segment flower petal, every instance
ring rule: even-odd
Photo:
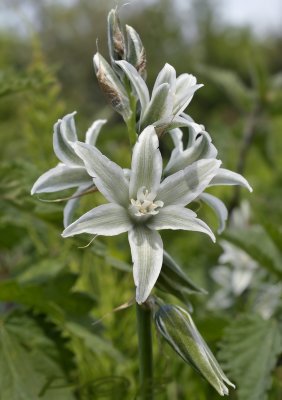
[[[161,154],[158,148],[159,144],[157,135],[153,126],[148,126],[139,136],[138,140],[133,149],[131,173],[129,188],[130,198],[136,199],[137,193],[139,188],[144,187],[150,192],[157,192],[160,182],[162,171],[162,159]]]
[[[139,98],[142,110],[141,113],[142,114],[147,106],[149,102],[149,92],[146,84],[142,77],[139,75],[137,70],[130,64],[128,62],[124,60],[119,60],[121,61],[116,61],[116,65],[117,63],[123,70],[127,76],[136,92],[138,97]]]
[[[93,122],[93,123],[89,128],[86,133],[86,136],[85,143],[95,146],[98,137],[101,129],[103,125],[108,121],[100,119]]]
[[[217,172],[221,164],[221,161],[213,159],[204,159],[195,162],[183,170],[181,170],[172,175],[168,176],[161,184],[156,198],[163,201],[166,206],[175,204],[176,205],[181,205],[185,206],[199,196],[206,188]]]
[[[206,203],[208,205],[213,209],[217,216],[219,221],[219,224],[218,233],[222,233],[225,228],[226,221],[228,217],[228,211],[225,205],[221,200],[214,196],[207,193],[202,193],[199,197],[199,199]]]
[[[215,176],[210,183],[210,186],[225,185],[238,185],[242,186],[246,188],[251,192],[253,191],[252,187],[251,187],[246,179],[241,175],[235,172],[231,171],[227,169],[220,168]]]
[[[67,237],[72,236],[83,233],[95,234],[107,236],[112,236],[120,234],[128,231],[132,226],[131,222],[128,215],[127,210],[119,205],[110,203],[108,204],[101,205],[91,210],[70,225],[63,231],[62,236]]]
[[[198,160],[203,159],[214,159],[217,155],[217,150],[212,143],[209,135],[205,132],[201,132],[201,133],[195,141],[190,147],[183,151],[176,148],[172,151],[170,159],[165,169],[165,175],[171,174],[184,168]]]
[[[209,227],[201,220],[195,217],[195,213],[188,209],[181,206],[174,206],[172,205],[162,208],[158,214],[154,216],[148,221],[147,226],[151,229],[159,230],[163,229],[182,230],[199,231],[208,234],[215,243],[215,237],[213,233]]]
[[[166,117],[159,120],[153,123],[158,134],[163,133],[172,129],[180,127],[186,127],[195,129],[197,133],[200,133],[203,129],[202,125],[195,123],[195,122],[182,117],[183,116],[169,116],[171,117]]]
[[[54,151],[59,160],[63,163],[67,165],[74,166],[81,166],[84,164],[79,157],[78,157],[73,149],[72,145],[77,139],[74,119],[75,111],[74,113],[66,115],[63,119],[59,119],[57,123],[54,126],[53,141],[53,145]]]
[[[55,192],[79,186],[83,184],[91,184],[93,179],[89,176],[84,167],[70,167],[66,165],[59,163],[56,167],[51,169],[39,177],[33,186],[31,190],[31,194],[38,193],[48,193]]]
[[[141,128],[150,125],[159,120],[167,116],[172,115],[173,101],[172,92],[168,83],[163,83],[158,87],[152,96],[151,100],[146,109],[143,116],[141,123]]]
[[[157,280],[162,266],[163,258],[163,245],[161,237],[158,233],[143,226],[137,226],[130,230],[128,236],[131,250],[133,265],[133,274],[136,287],[136,300],[139,304],[145,302]]]
[[[186,74],[182,74],[177,78],[176,83],[176,90],[175,97],[173,113],[179,115],[186,108],[191,101],[196,90],[197,90],[204,85],[200,84],[196,84],[197,80],[196,79],[193,75],[184,73]]]
[[[128,183],[124,175],[123,169],[115,163],[111,161],[98,150],[97,148],[84,143],[77,142],[74,146],[76,152],[82,159],[89,174],[94,178],[94,182],[98,189],[105,197],[109,201],[118,203],[118,204],[127,206],[129,204],[128,189]]]
[[[83,185],[79,187],[75,193],[73,194],[71,199],[67,201],[67,202],[64,208],[63,217],[63,219],[64,229],[72,223],[72,219],[74,212],[78,205],[80,200],[80,195],[85,191],[91,187],[93,186],[94,188],[94,184],[90,186],[87,184],[88,185]]]
[[[173,94],[174,94],[176,86],[176,72],[174,68],[174,67],[167,63],[165,65],[159,73],[156,79],[153,89],[152,93],[152,97],[153,97],[159,86],[164,83],[168,83],[171,90]]]
[[[171,137],[175,148],[179,150],[179,151],[183,151],[183,142],[182,140],[183,134],[182,130],[178,128],[173,128],[169,133]]]

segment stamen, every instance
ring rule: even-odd
[[[144,216],[154,215],[158,214],[159,210],[157,209],[163,207],[164,203],[158,199],[155,203],[154,201],[156,195],[154,192],[150,192],[144,187],[140,187],[137,192],[137,199],[131,199],[132,209],[134,215],[139,217]]]

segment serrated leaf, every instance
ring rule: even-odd
[[[0,324],[0,383],[1,391],[0,396],[1,400],[38,400],[39,398],[43,400],[51,400],[55,398],[62,400],[73,400],[74,396],[63,370],[57,361],[58,351],[55,344],[45,335],[43,330],[36,323],[33,319],[23,315],[16,314],[12,314]]]
[[[265,229],[261,226],[257,225],[246,229],[234,229],[227,231],[223,234],[223,237],[233,244],[237,246],[248,254],[263,267],[280,278],[282,277],[282,257],[281,253],[270,238]]]
[[[225,337],[221,345],[221,349],[219,357],[226,371],[228,371],[232,379],[236,382],[238,391],[238,400],[267,400],[267,391],[270,387],[271,383],[271,373],[275,366],[278,356],[282,350],[282,341],[279,329],[278,324],[275,320],[264,320],[258,316],[254,315],[244,315],[233,321],[225,331]]]

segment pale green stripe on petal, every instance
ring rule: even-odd
[[[131,231],[130,229],[128,236],[131,250],[133,265],[133,274],[136,287],[136,301],[140,304],[145,302],[155,284],[161,270],[163,259],[163,245],[162,240],[158,232],[149,229],[143,226],[135,226]]]
[[[235,172],[231,171],[227,169],[220,168],[218,172],[215,177],[214,177],[210,183],[210,186],[227,185],[238,185],[242,186],[246,188],[251,192],[254,190],[252,188],[246,179],[241,175]]]
[[[105,120],[100,119],[93,122],[93,123],[89,128],[86,133],[85,139],[85,143],[95,146],[96,144],[97,139],[100,133],[102,126],[108,121],[104,119]]]
[[[181,206],[175,206],[171,205],[160,209],[159,214],[155,215],[148,221],[147,226],[151,229],[160,230],[164,229],[181,230],[195,231],[202,232],[210,236],[215,243],[215,237],[213,233],[206,223],[199,219],[195,217],[195,213],[188,209]]]
[[[149,92],[146,84],[142,77],[140,76],[135,68],[125,60],[116,61],[116,63],[120,66],[127,76],[136,92],[141,104],[142,112],[144,111],[147,106],[149,102]]]
[[[95,234],[100,235],[108,236],[112,236],[120,234],[126,232],[131,229],[132,223],[129,217],[126,209],[119,205],[110,203],[96,207],[85,214],[66,228],[62,234],[63,237],[67,237],[72,236],[83,233]]]
[[[173,93],[175,92],[176,84],[176,72],[174,68],[174,67],[167,63],[165,65],[159,73],[157,77],[153,88],[152,95],[153,96],[160,85],[164,83],[168,83],[170,88]]]
[[[59,160],[65,164],[72,166],[74,165],[79,166],[84,164],[81,160],[76,154],[73,148],[73,144],[77,139],[75,128],[74,117],[75,113],[66,115],[63,119],[59,119],[57,123],[54,126],[53,141],[53,145],[54,151]]]
[[[165,206],[175,204],[186,205],[199,196],[207,187],[212,179],[216,174],[221,164],[221,161],[212,159],[204,159],[195,162],[183,170],[181,170],[172,175],[168,176],[161,184],[158,192],[157,199],[164,202]]]
[[[210,194],[206,193],[202,193],[199,197],[199,199],[206,203],[209,206],[213,209],[216,214],[218,218],[219,224],[218,233],[222,233],[225,228],[227,217],[228,219],[228,211],[225,205],[221,200],[214,196]]]
[[[182,74],[177,78],[176,83],[176,89],[174,107],[174,114],[178,115],[185,110],[185,109],[189,104],[191,101],[196,90],[197,90],[203,86],[202,84],[196,84],[196,79],[193,75],[189,74]]]
[[[157,121],[167,116],[172,115],[173,101],[173,96],[172,92],[168,83],[164,83],[158,87],[152,96],[151,100],[146,109],[144,113],[143,118],[141,122],[141,127],[145,127],[152,124]]]
[[[205,132],[201,132],[201,134],[190,147],[183,151],[178,148],[173,149],[170,159],[165,169],[165,175],[171,174],[185,168],[198,160],[205,159],[214,159],[217,155],[217,150],[212,143],[209,135]]]
[[[39,177],[33,186],[31,190],[31,194],[40,193],[50,193],[59,191],[79,186],[85,184],[92,184],[92,178],[88,174],[84,167],[70,167],[66,165],[62,164],[58,164],[56,167],[51,169]]]
[[[158,146],[159,146],[159,142],[153,126],[148,126],[140,135],[137,142],[134,147],[133,151],[130,182],[129,186],[130,198],[136,199],[137,193],[139,188],[144,187],[150,192],[157,192],[160,182],[162,171],[162,158]]]
[[[76,152],[82,159],[89,174],[93,177],[95,184],[100,192],[104,195],[107,200],[111,202],[115,202],[122,205],[129,205],[128,188],[128,183],[124,175],[122,168],[102,154],[97,148],[81,142],[77,142],[74,147]]]

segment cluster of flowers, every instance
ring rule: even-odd
[[[74,113],[67,115],[54,125],[53,146],[60,163],[40,177],[33,186],[32,193],[55,192],[71,188],[77,189],[64,208],[64,229],[62,236],[67,237],[83,233],[110,236],[127,232],[132,255],[134,280],[136,288],[136,301],[140,304],[146,301],[159,276],[162,267],[164,254],[162,239],[158,231],[164,229],[199,231],[207,234],[215,241],[213,232],[187,205],[196,200],[208,204],[217,214],[219,221],[219,231],[223,231],[227,215],[227,209],[220,199],[204,191],[209,187],[217,185],[242,185],[251,191],[251,187],[241,175],[221,167],[221,161],[217,159],[217,151],[203,125],[197,124],[184,111],[192,100],[194,93],[203,85],[197,84],[195,76],[185,73],[177,77],[175,69],[167,63],[157,76],[151,95],[145,82],[146,74],[146,59],[145,50],[138,34],[132,27],[126,26],[124,34],[117,16],[116,10],[111,10],[108,19],[108,40],[111,65],[98,53],[94,56],[94,64],[96,75],[102,90],[115,110],[122,116],[135,142],[133,146],[131,168],[125,170],[102,154],[96,145],[97,138],[106,120],[96,120],[86,132],[85,142],[78,141],[75,125]],[[78,204],[80,196],[92,190],[99,191],[108,202],[91,210],[72,223],[73,213]],[[159,147],[159,139],[166,140],[166,136],[171,136],[174,146],[171,155],[164,168],[162,156]],[[220,378],[216,388],[222,395],[229,392]],[[184,147],[182,127],[189,131],[188,144]]]

